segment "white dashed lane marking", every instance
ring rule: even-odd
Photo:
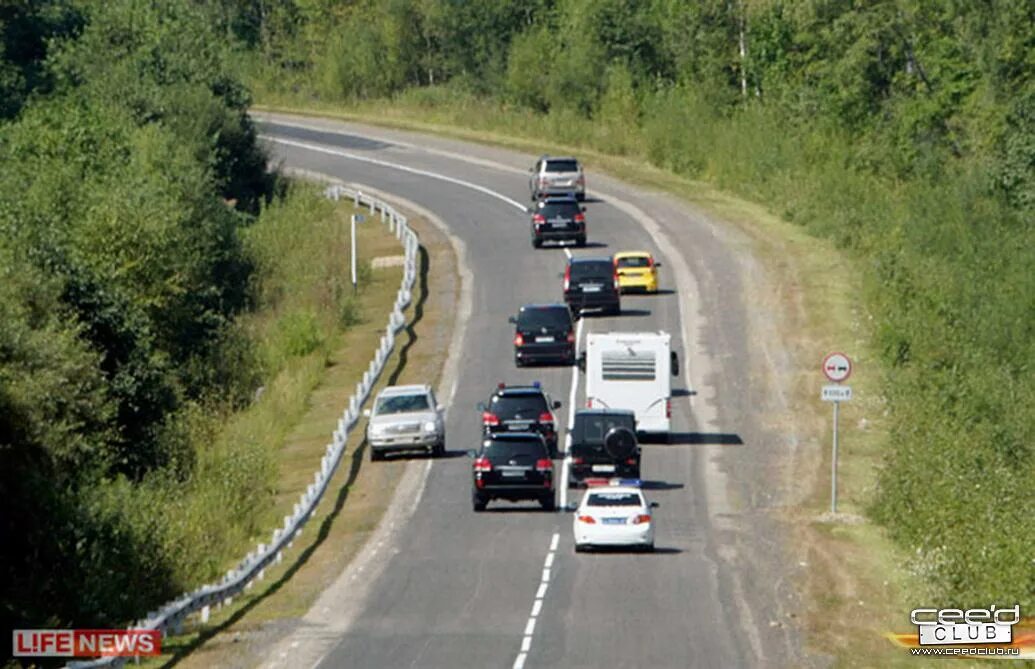
[[[545,566],[542,573],[542,578],[535,596],[530,615],[526,623],[520,650],[513,664],[513,669],[523,669],[530,651],[537,620],[543,608],[544,600],[551,574],[551,569],[556,557],[556,552],[559,542],[559,534],[555,532],[551,538],[549,549],[544,562]]]

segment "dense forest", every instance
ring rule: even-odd
[[[283,182],[270,173],[247,111],[251,97],[236,74],[230,46],[207,10],[188,0],[0,0],[0,600],[2,628],[101,627],[132,621],[159,603],[223,572],[257,533],[269,531],[277,420],[251,430],[232,421],[291,360],[311,354],[354,316],[341,257],[335,256],[340,224],[317,191]]]
[[[552,141],[637,157],[746,196],[864,259],[873,338],[888,371],[884,386],[893,425],[871,512],[916,559],[914,566],[949,605],[974,606],[1016,601],[1035,607],[1035,312],[1035,6],[1028,0],[868,0],[531,0],[472,3],[453,0],[272,0],[215,3],[223,31],[247,53],[245,73],[261,99],[304,103],[383,99],[418,109],[462,111],[454,117],[490,130],[550,137]]]
[[[267,169],[247,113],[252,95],[330,102],[376,99],[441,108],[481,105],[505,132],[513,119],[549,130],[556,141],[637,157],[746,196],[864,259],[873,338],[888,370],[884,386],[893,426],[871,514],[917,557],[918,568],[953,606],[1035,605],[1035,452],[1035,8],[1029,0],[869,0],[534,0],[483,2],[440,0],[0,0],[0,556],[0,616],[6,628],[121,623],[225,568],[236,546],[260,525],[271,483],[270,456],[247,439],[221,445],[215,434],[221,418],[245,406],[288,357],[312,352],[312,314],[347,311],[334,290],[331,305],[280,305],[305,287],[290,284],[283,263],[292,254],[292,212],[319,216],[319,202],[291,203]],[[284,317],[262,330],[248,316],[270,307]],[[330,259],[318,279],[336,286]]]

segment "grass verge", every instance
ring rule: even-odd
[[[641,158],[606,154],[587,146],[548,142],[536,123],[523,117],[510,127],[506,115],[435,108],[379,101],[376,115],[367,103],[345,109],[321,102],[303,107],[282,99],[257,108],[264,110],[318,116],[428,133],[538,154],[544,152],[578,153],[588,168],[605,172],[628,183],[677,195],[710,215],[746,233],[779,293],[783,335],[793,358],[794,378],[783,381],[793,392],[790,415],[769,417],[776,429],[791,422],[800,439],[811,446],[792,465],[794,479],[812,484],[799,503],[782,514],[791,527],[790,544],[798,547],[805,574],[802,586],[808,607],[801,619],[808,645],[816,651],[834,656],[837,666],[935,666],[933,661],[915,658],[883,637],[888,631],[908,631],[908,613],[923,596],[922,585],[907,569],[908,557],[863,515],[874,495],[877,468],[888,437],[887,415],[881,387],[884,372],[872,343],[870,317],[865,307],[861,262],[838,250],[831,241],[815,237],[758,205],[728,195],[707,184],[649,165]],[[842,405],[839,468],[839,512],[845,515],[836,523],[822,516],[829,507],[830,406],[818,400],[821,381],[819,363],[824,351],[845,349],[858,364],[852,384],[856,399]]]
[[[373,466],[365,463],[366,450],[361,428],[351,433],[343,460],[317,510],[281,564],[268,569],[264,579],[223,609],[215,610],[206,626],[193,619],[181,635],[168,637],[163,644],[164,655],[148,662],[145,666],[256,666],[275,642],[303,614],[349,562],[376,527],[405,468],[405,460],[390,460]],[[310,481],[340,414],[377,345],[403,274],[399,266],[366,272],[367,288],[358,294],[355,312],[362,317],[342,334],[321,363],[318,376],[277,453],[277,484],[270,528],[286,515]],[[452,312],[458,287],[452,250],[446,238],[432,226],[412,217],[409,221],[421,237],[421,270],[407,329],[402,332],[376,388],[392,383],[437,381],[453,325],[445,315]],[[358,228],[359,259],[366,265],[373,257],[399,255],[402,248],[380,223],[371,222]],[[343,206],[343,220],[352,211]]]

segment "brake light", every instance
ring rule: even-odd
[[[578,521],[583,523],[590,524],[595,524],[596,522],[594,518],[590,516],[583,515],[578,517]]]
[[[593,403],[592,398],[587,398],[586,407],[589,408],[593,408]]]
[[[651,516],[647,514],[641,514],[637,515],[633,521],[633,524],[637,524],[648,523],[651,521]]]
[[[634,458],[629,458],[626,460],[626,464],[631,465],[635,465],[636,463],[636,459]]]
[[[581,213],[579,213],[574,216],[574,221],[577,223],[585,223],[585,215]]]
[[[619,276],[617,270],[616,270],[613,275],[613,283],[615,291],[619,291],[620,289]]]
[[[566,337],[568,343],[574,343],[575,341],[575,334],[573,331],[569,331]]]
[[[514,345],[517,346],[523,346],[524,344],[524,338],[522,334],[520,333],[516,333],[514,340]]]
[[[648,257],[648,259],[649,267],[653,268],[655,265],[655,259],[654,261],[653,257]]]
[[[492,465],[490,461],[487,457],[483,456],[475,459],[473,466],[475,472],[488,472],[492,471]]]
[[[579,465],[584,464],[585,461],[583,457],[573,457],[572,460],[572,464],[574,464]]]
[[[672,409],[671,404],[671,400],[667,398],[666,403],[666,417],[667,419],[671,419]]]
[[[563,287],[564,291],[568,291],[570,287],[571,273],[571,267],[569,264],[566,268],[564,278],[564,283]]]
[[[554,420],[552,413],[548,412],[542,412],[537,420],[541,423],[548,423],[553,424]]]
[[[541,214],[535,214],[532,219],[535,224],[539,225],[545,223],[545,218],[546,217]]]
[[[553,467],[552,460],[543,458],[545,459],[539,459],[536,464],[536,470],[541,472],[548,471],[552,471]]]
[[[485,411],[487,412],[483,412],[482,417],[483,425],[490,426],[498,426],[500,423],[498,416],[490,412]]]

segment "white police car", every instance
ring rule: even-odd
[[[654,526],[652,511],[659,504],[645,500],[640,487],[640,481],[635,479],[597,479],[589,478],[585,480],[587,489],[576,509],[573,521],[575,552],[581,552],[592,547],[633,547],[648,551],[654,549]]]

